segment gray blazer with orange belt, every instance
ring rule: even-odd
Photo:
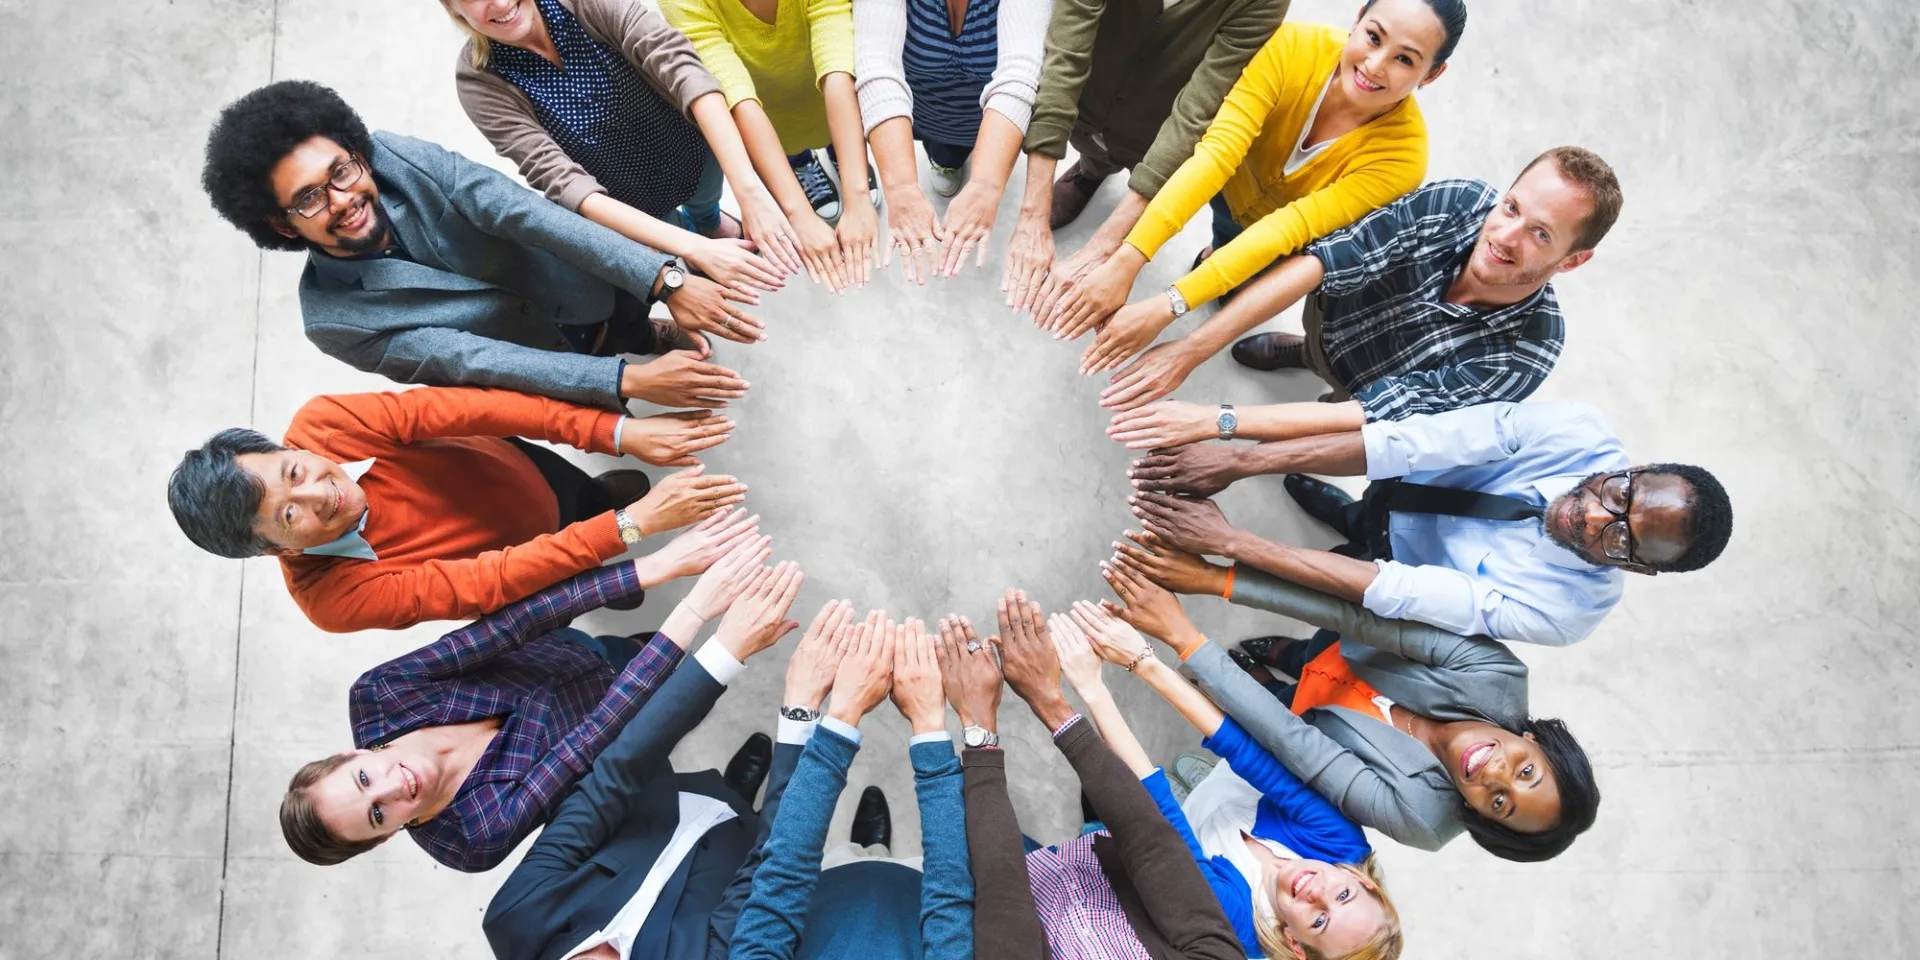
[[[619,391],[621,359],[575,354],[558,328],[565,325],[596,325],[611,318],[616,286],[645,302],[668,256],[567,211],[491,169],[426,141],[375,131],[369,161],[383,207],[408,258],[344,259],[313,251],[298,286],[306,335],[326,354],[403,383],[500,387],[614,410],[624,407]]]
[[[1220,644],[1209,642],[1193,653],[1184,665],[1205,692],[1293,773],[1340,808],[1348,818],[1410,846],[1435,851],[1461,832],[1462,800],[1441,762],[1424,745],[1380,718],[1339,707],[1314,708],[1297,717],[1263,687],[1235,665]],[[1419,622],[1383,619],[1364,608],[1240,565],[1236,568],[1232,602],[1279,613],[1341,634],[1341,650],[1356,674],[1388,698],[1422,716],[1441,721],[1479,720],[1511,728],[1527,717],[1527,667],[1500,642],[1481,636],[1463,637]]]

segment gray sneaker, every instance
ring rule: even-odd
[[[1189,792],[1199,786],[1210,774],[1218,761],[1195,754],[1182,754],[1175,759],[1171,776],[1181,782]]]

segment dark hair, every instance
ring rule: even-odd
[[[326,137],[365,159],[371,151],[371,135],[360,117],[332,89],[310,81],[287,79],[256,89],[228,105],[216,120],[207,140],[201,182],[215,210],[265,249],[297,251],[307,249],[304,241],[277,233],[272,224],[284,221],[284,210],[274,194],[270,177],[275,166],[300,144],[317,136]]]
[[[1600,795],[1590,763],[1583,749],[1559,719],[1528,718],[1510,733],[1531,734],[1553,771],[1561,805],[1560,818],[1550,829],[1537,833],[1521,833],[1463,806],[1462,819],[1465,829],[1482,848],[1502,859],[1518,862],[1540,862],[1558,856],[1595,822]]]
[[[1445,37],[1440,47],[1434,54],[1430,71],[1448,62],[1467,26],[1467,12],[1465,0],[1424,0],[1443,26]],[[1375,4],[1378,0],[1367,0],[1361,10],[1363,14]]]
[[[1679,477],[1690,487],[1683,535],[1687,545],[1679,557],[1668,563],[1647,565],[1660,572],[1690,572],[1704,567],[1719,557],[1730,539],[1732,522],[1732,511],[1730,499],[1724,487],[1709,471],[1697,466],[1673,463],[1657,463],[1644,466],[1641,472],[1645,474]]]
[[[1548,150],[1536,157],[1520,172],[1522,177],[1541,162],[1551,159],[1563,178],[1585,190],[1592,207],[1572,248],[1576,252],[1595,248],[1616,222],[1623,204],[1622,189],[1613,169],[1594,152],[1577,146],[1560,146]]]
[[[238,466],[236,457],[243,454],[272,453],[287,449],[257,432],[242,428],[228,428],[208,439],[200,448],[188,451],[170,476],[167,489],[168,503],[178,524],[190,541],[204,550],[223,557],[242,559],[271,552],[276,546],[257,533],[254,521],[265,491],[259,479]]]
[[[279,818],[283,836],[294,853],[306,862],[323,866],[335,865],[374,848],[384,841],[385,837],[359,841],[345,841],[333,835],[323,822],[308,793],[311,786],[353,757],[352,753],[341,753],[303,765],[292,777],[280,808]]]

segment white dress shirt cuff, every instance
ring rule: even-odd
[[[912,736],[909,741],[910,746],[924,743],[951,742],[951,736],[947,731],[941,730]]]
[[[776,743],[804,746],[810,739],[820,721],[796,721],[782,716],[777,722]]]
[[[631,417],[623,415],[617,419],[613,434],[613,446],[617,454],[621,449],[621,443],[625,424]]]
[[[861,745],[862,737],[858,728],[832,717],[823,717],[819,724],[826,729],[836,733],[852,742],[856,746]]]
[[[721,643],[710,639],[695,652],[694,658],[721,686],[727,686],[744,671],[745,665],[731,654]]]

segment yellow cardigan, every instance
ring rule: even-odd
[[[1283,171],[1331,74],[1337,69],[1348,31],[1327,25],[1286,23],[1255,54],[1191,156],[1163,186],[1126,239],[1150,259],[1216,194],[1222,193],[1237,222],[1248,229],[1174,285],[1192,307],[1207,302],[1243,283],[1280,257],[1300,251],[1312,241],[1349,224],[1417,187],[1424,177],[1428,155],[1427,128],[1412,96],[1379,118],[1335,140],[1287,178]]]
[[[854,73],[853,28],[850,0],[779,0],[775,24],[769,25],[747,10],[739,0],[660,0],[659,8],[669,23],[686,35],[710,73],[719,81],[729,109],[746,100],[759,100],[788,154],[830,145],[830,136],[820,84],[830,72]]]

